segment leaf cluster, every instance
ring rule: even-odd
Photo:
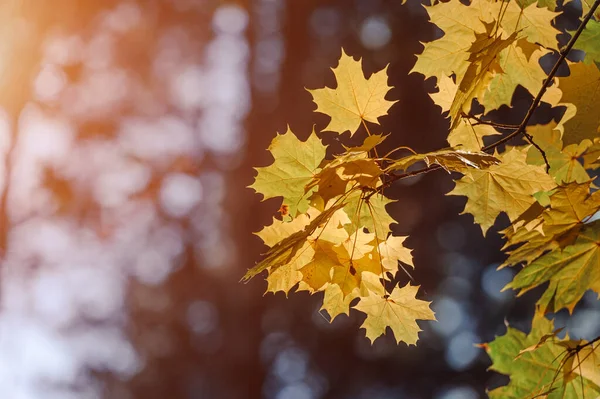
[[[510,385],[492,390],[490,397],[512,398],[535,397],[597,397],[600,393],[598,340],[589,342],[560,339],[546,315],[564,308],[571,312],[588,289],[600,294],[600,221],[595,221],[600,209],[600,195],[593,181],[600,163],[600,38],[599,1],[581,1],[582,17],[578,30],[567,33],[556,24],[566,5],[550,0],[464,1],[452,0],[425,6],[431,22],[444,33],[436,40],[425,43],[412,71],[436,80],[437,91],[430,96],[448,119],[448,147],[422,155],[404,146],[382,156],[377,147],[387,138],[378,122],[396,102],[388,99],[387,67],[366,78],[360,63],[343,51],[337,67],[333,69],[337,87],[309,90],[319,112],[331,117],[325,130],[336,135],[366,133],[362,144],[330,157],[318,133],[313,131],[303,142],[290,131],[275,137],[269,148],[274,160],[270,166],[260,167],[252,188],[266,198],[281,197],[280,216],[258,234],[270,249],[244,279],[249,279],[266,270],[269,292],[300,290],[323,294],[323,308],[332,318],[354,309],[367,315],[362,326],[372,342],[389,328],[398,342],[417,343],[419,327],[415,321],[435,319],[428,302],[417,298],[418,286],[397,284],[400,268],[414,267],[411,251],[404,246],[405,237],[392,236],[390,226],[393,221],[385,206],[394,201],[385,195],[386,188],[399,180],[436,170],[454,171],[455,188],[447,194],[467,197],[464,212],[471,215],[485,236],[503,212],[511,222],[502,232],[507,258],[502,267],[519,267],[517,275],[505,288],[517,290],[519,295],[543,284],[548,286],[538,302],[530,334],[511,329],[484,347],[493,361],[492,369],[511,376]],[[520,125],[507,125],[493,119],[500,107],[510,107],[517,86],[531,93],[532,102]],[[560,117],[546,124],[530,125],[530,119],[542,102]],[[548,73],[542,66],[542,58],[553,53],[559,59]],[[572,48],[583,51],[581,62],[566,60]],[[559,66],[566,64],[570,74],[559,78],[555,76]],[[508,146],[508,140],[522,136],[526,145]],[[558,35],[572,35],[568,44],[560,47]]]

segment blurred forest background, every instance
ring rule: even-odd
[[[368,73],[389,65],[391,99],[399,99],[381,125],[390,149],[403,144],[421,152],[444,147],[448,124],[427,95],[434,83],[410,72],[423,42],[439,36],[418,1],[346,0],[261,0],[230,2],[203,0],[53,0],[4,0],[0,6],[0,253],[2,260],[0,283],[0,397],[10,399],[165,398],[370,399],[406,398],[469,399],[484,397],[486,388],[503,384],[506,379],[485,370],[490,364],[484,352],[475,346],[505,332],[504,320],[526,331],[537,292],[516,301],[512,293],[499,291],[513,277],[510,269],[497,270],[502,242],[497,232],[507,221],[502,219],[485,240],[470,216],[459,216],[465,198],[443,196],[453,187],[450,177],[441,172],[403,181],[388,191],[398,202],[389,208],[396,219],[395,234],[410,235],[421,299],[432,300],[439,322],[424,324],[418,346],[397,345],[388,335],[371,346],[360,329],[361,315],[341,316],[330,324],[318,310],[320,298],[302,294],[262,296],[267,284],[258,278],[245,285],[237,282],[266,249],[253,233],[269,223],[278,208],[277,200],[264,202],[247,187],[252,181],[255,167],[272,162],[265,150],[276,132],[284,132],[286,125],[305,138],[314,124],[322,129],[328,120],[311,112],[315,108],[306,89],[333,85],[332,67],[336,65],[343,46],[350,55],[361,56]],[[583,302],[567,325],[573,338],[599,336],[600,307],[592,295]],[[519,119],[529,98],[517,95],[505,117]],[[566,315],[560,313],[557,326],[567,323]]]

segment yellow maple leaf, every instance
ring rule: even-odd
[[[311,261],[315,257],[315,252],[308,241],[304,241],[302,245],[294,256],[290,260],[290,261],[270,271],[266,280],[268,284],[267,288],[267,292],[271,292],[275,293],[281,291],[287,295],[290,290],[298,283],[303,280],[303,276],[301,269]]]
[[[386,328],[390,327],[397,342],[404,342],[410,345],[415,345],[418,339],[418,332],[421,331],[415,320],[435,320],[434,312],[429,308],[430,302],[416,299],[416,295],[419,287],[407,285],[403,287],[396,286],[389,296],[377,294],[370,291],[368,297],[361,297],[360,301],[354,308],[368,315],[361,327],[366,330],[366,335],[372,343],[380,336],[385,334]]]
[[[547,208],[535,203],[508,228],[503,231],[507,241],[503,249],[514,247],[508,251],[509,256],[502,266],[515,265],[521,263],[527,265],[539,258],[544,253],[573,243],[586,220],[600,208],[600,191],[590,195],[590,189],[591,181],[580,184],[574,183],[557,187],[549,196]],[[526,222],[522,228],[520,222]]]
[[[440,106],[443,112],[449,111],[452,104],[456,95],[458,89],[458,85],[453,81],[452,77],[442,75],[438,81],[437,88],[438,86],[438,92],[429,94],[432,99],[436,105]]]
[[[488,113],[491,110],[497,109],[504,105],[510,106],[514,92],[518,85],[522,86],[535,96],[540,90],[547,75],[542,68],[539,59],[550,51],[536,45],[533,52],[529,57],[524,51],[521,44],[513,43],[508,47],[499,53],[498,63],[503,72],[495,74],[485,92],[480,100]],[[523,43],[522,39],[519,43]]]
[[[492,126],[484,124],[473,124],[468,118],[460,118],[459,122],[456,125],[449,133],[447,140],[451,146],[462,150],[471,151],[479,151],[484,147],[483,138],[488,136],[501,134],[492,127]]]
[[[382,195],[377,194],[372,196],[366,201],[365,196],[361,190],[355,190],[344,198],[345,203],[344,210],[352,222],[347,226],[349,233],[353,233],[356,229],[364,227],[368,229],[369,232],[374,233],[379,240],[385,240],[391,231],[390,224],[396,222],[389,214],[386,209],[386,205],[396,202]]]
[[[435,25],[444,32],[444,36],[431,42],[424,44],[423,52],[417,56],[417,61],[410,72],[418,72],[428,77],[436,76],[439,84],[443,78],[455,74],[458,82],[462,80],[469,65],[470,49],[478,33],[486,33],[486,27],[484,22],[492,22],[497,16],[498,5],[486,0],[474,0],[470,6],[464,5],[458,0],[452,0],[448,2],[439,2],[432,6],[425,7],[429,15],[431,23]]]
[[[600,118],[600,112],[597,111],[600,100],[600,71],[595,64],[573,63],[569,63],[570,73],[569,77],[559,78],[558,88],[562,91],[563,95],[561,99],[562,103],[573,104],[572,108],[568,108],[563,117],[562,122],[564,125],[563,141],[565,145],[574,143],[578,144],[585,139],[592,139],[599,136]]]
[[[516,31],[505,39],[491,36],[491,32],[494,28],[494,24],[486,24],[487,32],[476,34],[476,40],[469,49],[470,54],[469,61],[469,65],[462,79],[457,79],[458,89],[455,97],[449,111],[449,115],[451,120],[451,128],[456,127],[460,120],[459,116],[463,113],[469,113],[473,99],[484,94],[490,82],[493,78],[501,69],[496,60],[499,54],[517,39]]]
[[[561,32],[552,25],[552,21],[561,13],[552,11],[547,8],[539,8],[536,3],[531,4],[525,8],[521,8],[516,2],[508,2],[506,6],[506,10],[500,23],[501,26],[505,31],[507,35],[517,33],[526,40],[532,43],[537,43],[549,49],[558,50],[558,43],[557,36]]]
[[[341,133],[349,130],[351,135],[356,132],[362,121],[378,123],[378,118],[387,114],[388,110],[397,101],[389,101],[384,98],[391,87],[387,83],[387,68],[372,74],[370,78],[366,79],[362,70],[361,60],[357,61],[343,51],[337,67],[333,69],[338,86],[334,89],[328,88],[309,90],[317,107],[316,112],[320,112],[330,116],[331,120],[325,130]]]
[[[550,167],[549,173],[555,180],[558,184],[574,182],[582,183],[591,180],[585,169],[579,160],[592,145],[591,141],[585,140],[578,144],[572,144],[563,148],[560,131],[556,127],[556,123],[552,122],[546,125],[537,125],[528,127],[527,132],[534,137],[534,141],[544,152],[545,160],[539,150],[532,146],[528,151],[527,160],[528,164],[541,165],[545,165],[546,159]]]
[[[319,170],[319,166],[325,156],[326,148],[313,131],[306,141],[300,141],[291,131],[288,126],[287,132],[274,138],[269,146],[269,150],[274,158],[274,162],[269,166],[255,168],[258,172],[254,182],[250,187],[259,193],[263,194],[264,199],[279,197],[283,197],[283,204],[288,206],[289,212],[292,217],[304,212],[308,209],[309,203],[305,191],[305,187]]]
[[[590,189],[591,181],[580,184],[574,183],[559,187],[550,197],[550,206],[542,215],[544,220],[543,229],[545,235],[551,238],[560,237],[564,240],[572,241],[583,226],[586,219],[600,209],[600,192],[597,191],[590,195]],[[568,233],[572,239],[563,236]]]
[[[533,196],[536,192],[550,190],[556,186],[554,180],[547,174],[542,166],[527,165],[526,160],[526,154],[522,151],[514,148],[506,152],[495,156],[501,160],[500,164],[491,166],[486,169],[471,169],[470,173],[456,182],[456,187],[447,195],[462,195],[468,198],[463,214],[468,213],[473,215],[476,223],[480,224],[484,235],[493,224],[500,212],[505,212],[511,221],[519,217],[535,200]]]
[[[394,273],[398,270],[398,263],[399,261],[414,268],[412,258],[411,249],[404,247],[403,243],[407,237],[395,236],[389,236],[387,240],[380,243],[379,246],[379,254],[381,258],[381,262],[386,271]]]
[[[492,155],[479,151],[469,151],[449,149],[444,149],[423,154],[414,154],[400,159],[389,165],[386,171],[405,170],[410,166],[420,161],[424,161],[429,166],[436,164],[440,166],[450,173],[451,171],[465,173],[467,169],[474,168],[479,169],[488,167],[501,162]]]
[[[331,281],[331,270],[340,263],[337,254],[333,248],[334,244],[328,241],[322,240],[318,240],[313,244],[314,252],[314,258],[300,269],[302,275],[301,279],[307,284],[308,288],[311,292],[321,290],[323,286]]]
[[[281,228],[281,238],[278,242],[275,238],[278,234],[277,230],[258,233],[269,240],[269,242],[277,241],[264,255],[264,258],[255,266],[251,269],[247,271],[241,281],[246,281],[261,273],[262,271],[267,270],[271,273],[276,269],[292,262],[298,255],[300,249],[304,248],[304,244],[309,236],[311,236],[319,226],[326,224],[333,214],[344,206],[344,203],[338,203],[320,213],[302,228],[303,222],[293,227],[299,229],[291,234],[285,230],[287,225],[282,224],[274,229]],[[280,222],[283,223],[291,223],[289,222]]]
[[[384,271],[383,267],[377,254],[373,253],[375,236],[373,233],[366,233],[361,229],[357,231],[339,246],[331,248],[336,252],[339,263],[333,267],[333,272],[331,282],[340,286],[344,295],[348,295],[355,289],[360,287],[364,272],[372,273],[378,276],[382,275]]]
[[[323,304],[322,305],[321,310],[325,310],[330,316],[330,322],[334,320],[338,315],[343,314],[349,315],[350,303],[359,296],[359,290],[357,289],[345,296],[338,284],[328,284],[324,290]]]

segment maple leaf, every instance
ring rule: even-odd
[[[328,284],[324,290],[323,304],[322,305],[321,310],[325,310],[330,316],[330,321],[333,321],[338,315],[343,314],[349,315],[350,303],[359,296],[359,291],[358,289],[345,296],[338,284]]]
[[[361,297],[359,302],[354,308],[366,314],[367,316],[361,327],[366,330],[366,335],[372,343],[380,336],[385,334],[386,328],[390,327],[397,342],[404,342],[409,345],[413,345],[417,342],[420,329],[415,320],[435,320],[434,314],[429,307],[430,302],[416,299],[416,295],[419,287],[407,285],[403,287],[396,286],[389,295],[381,295],[378,293],[369,292],[369,296]]]
[[[250,187],[258,193],[263,194],[264,199],[279,197],[283,197],[283,204],[287,205],[291,216],[295,217],[298,212],[302,213],[308,209],[309,203],[305,191],[305,185],[311,181],[319,170],[319,166],[325,157],[326,149],[313,131],[306,141],[302,142],[288,128],[287,132],[274,138],[269,146],[269,150],[274,158],[274,162],[269,166],[255,168],[258,172],[254,182]]]
[[[326,202],[347,192],[349,186],[360,188],[367,187],[375,189],[380,183],[380,177],[383,173],[377,161],[369,157],[367,152],[350,152],[338,157],[333,160],[326,163],[322,168],[305,187],[305,192],[310,192],[317,186],[316,192]]]
[[[600,21],[590,20],[577,40],[576,45],[578,49],[582,50],[586,53],[584,60],[587,63],[591,64],[594,62],[600,62]],[[574,34],[574,31],[569,33]]]
[[[309,236],[313,234],[318,227],[326,222],[335,212],[343,207],[345,203],[341,202],[331,207],[320,213],[307,224],[298,223],[299,229],[291,234],[286,236],[284,230],[285,228],[281,227],[281,236],[284,238],[272,245],[270,249],[264,254],[265,257],[254,267],[247,272],[241,280],[245,282],[268,268],[272,271],[293,261],[299,250],[304,247],[304,243]],[[271,237],[277,234],[264,232],[266,233],[258,235],[265,237]],[[273,242],[270,238],[268,242]],[[290,222],[281,222],[285,224]]]
[[[484,146],[483,137],[500,134],[492,126],[484,124],[473,124],[468,118],[461,118],[454,128],[450,132],[447,139],[449,143],[452,147],[459,148],[466,151],[480,151]]]
[[[579,366],[590,367],[594,361],[585,361],[580,364],[573,364],[573,358],[569,363],[568,354],[565,348],[571,344],[569,340],[545,339],[544,337],[553,336],[555,331],[553,322],[539,315],[534,318],[531,331],[528,335],[509,326],[506,334],[483,346],[493,362],[491,370],[510,376],[510,383],[506,386],[494,389],[488,393],[491,399],[532,399],[536,397],[543,397],[549,399],[576,399],[586,397],[597,397],[600,393],[600,388],[590,379],[576,375]]]
[[[485,0],[474,0],[470,6],[463,5],[459,0],[452,0],[448,2],[440,2],[432,6],[425,6],[431,22],[444,32],[444,36],[431,42],[424,44],[424,48],[421,54],[417,56],[417,60],[410,73],[415,72],[421,73],[427,78],[435,76],[439,83],[442,78],[455,74],[459,83],[469,66],[469,50],[476,38],[476,34],[486,32],[485,22],[492,22],[497,15],[498,6]]]
[[[381,259],[381,263],[386,270],[394,273],[398,268],[398,262],[401,262],[414,268],[412,259],[411,250],[402,245],[407,237],[393,236],[389,236],[387,240],[379,243],[379,255]]]
[[[531,43],[537,43],[549,49],[558,50],[558,45],[557,36],[561,32],[552,25],[552,21],[561,13],[552,11],[546,8],[540,8],[534,3],[522,9],[516,2],[508,2],[506,6],[506,10],[500,24],[507,34],[519,33],[523,38]]]
[[[354,190],[344,198],[345,205],[344,210],[352,222],[347,227],[350,233],[359,228],[365,227],[369,232],[374,233],[379,240],[386,240],[388,235],[391,231],[390,224],[396,222],[389,214],[386,209],[386,205],[396,202],[382,195],[374,195],[366,199],[365,193],[360,190]]]
[[[484,235],[493,224],[500,212],[505,212],[511,221],[519,217],[535,200],[532,195],[539,191],[551,190],[556,185],[551,177],[546,174],[544,168],[540,166],[528,165],[526,161],[526,155],[520,150],[514,148],[504,153],[495,156],[501,160],[500,164],[491,166],[486,169],[471,169],[469,173],[456,182],[456,187],[447,195],[462,195],[468,198],[465,210],[461,213],[471,213],[474,217],[476,223],[480,224]]]
[[[452,104],[456,95],[458,89],[458,85],[453,81],[452,77],[442,75],[438,81],[437,88],[438,86],[438,92],[434,93],[428,93],[436,105],[440,106],[443,112],[449,111]]]
[[[387,114],[388,110],[396,101],[385,100],[385,96],[391,87],[387,83],[387,68],[372,74],[370,78],[366,79],[363,73],[360,58],[357,62],[343,51],[337,67],[333,69],[336,79],[337,85],[336,89],[327,88],[308,90],[313,95],[313,100],[317,105],[317,111],[330,116],[331,120],[325,130],[341,133],[349,130],[351,135],[356,132],[362,121],[378,123],[378,118]]]
[[[267,292],[275,293],[281,291],[287,295],[288,293],[295,285],[303,280],[302,268],[310,262],[315,257],[315,252],[308,242],[304,241],[292,257],[290,257],[289,261],[276,267],[274,267],[269,272],[267,279]]]
[[[504,105],[510,106],[514,92],[518,85],[522,86],[526,89],[534,96],[541,90],[543,82],[547,76],[540,64],[540,58],[550,51],[534,45],[534,50],[530,56],[525,53],[521,45],[526,46],[523,39],[517,43],[513,43],[499,53],[498,62],[502,72],[494,75],[482,96],[482,101],[485,105],[486,111],[497,109]]]
[[[423,154],[414,154],[400,159],[392,163],[385,171],[404,170],[417,162],[424,161],[429,166],[435,164],[439,165],[447,171],[464,172],[470,168],[481,169],[500,163],[498,159],[491,155],[480,151],[469,151],[449,149],[445,149]]]
[[[373,251],[374,247],[372,244],[376,237],[373,233],[366,233],[362,230],[358,230],[338,247],[333,247],[339,261],[333,268],[333,273],[331,282],[340,286],[344,295],[350,294],[355,288],[359,288],[362,281],[363,273],[368,272],[380,276],[383,274],[384,270],[379,258]]]
[[[301,274],[301,280],[307,284],[310,290],[315,291],[320,290],[323,286],[331,281],[331,270],[340,264],[337,254],[333,248],[335,244],[331,242],[323,240],[318,240],[313,244],[314,252],[314,257],[299,270]]]
[[[573,244],[568,246],[562,250],[556,249],[542,256],[521,270],[515,277],[504,289],[511,288],[519,291],[520,295],[548,281],[550,282],[547,291],[548,295],[553,295],[553,307],[555,311],[566,308],[571,312],[577,303],[589,288],[600,294],[600,245],[600,222],[593,222],[582,229]]]
[[[534,138],[534,142],[544,151],[546,158],[545,161],[539,150],[532,146],[529,150],[527,156],[527,163],[535,165],[545,165],[547,159],[550,168],[549,173],[555,180],[558,184],[574,182],[582,183],[591,179],[585,169],[578,159],[585,154],[592,144],[590,140],[585,140],[581,143],[577,144],[572,144],[563,148],[560,131],[555,129],[556,125],[554,122],[546,125],[529,126],[526,131]]]
[[[600,193],[590,195],[590,182],[588,181],[582,184],[574,183],[556,188],[549,197],[548,209],[535,204],[525,212],[532,212],[531,218],[524,217],[525,213],[512,224],[516,226],[520,219],[530,220],[531,227],[513,229],[512,225],[503,232],[508,239],[503,249],[523,243],[523,245],[509,252],[510,255],[503,265],[513,265],[524,262],[528,264],[540,257],[545,252],[571,244],[577,236],[585,221],[600,208]]]
[[[470,49],[471,55],[469,58],[470,63],[463,78],[457,81],[458,85],[458,90],[449,111],[449,115],[451,120],[451,128],[456,127],[459,121],[459,116],[463,113],[468,113],[471,107],[472,100],[479,95],[484,93],[494,75],[498,72],[500,68],[496,60],[499,54],[517,39],[517,32],[513,33],[505,39],[498,37],[490,37],[491,32],[494,28],[494,24],[486,24],[487,32],[476,35],[476,40]]]
[[[585,139],[592,139],[598,137],[598,130],[600,126],[600,114],[597,110],[597,106],[600,101],[600,71],[595,64],[573,63],[569,63],[570,73],[569,77],[559,78],[559,87],[563,94],[561,99],[562,103],[569,103],[573,105],[570,111],[568,108],[563,117],[564,128],[565,130],[562,138],[565,145],[574,143],[578,144]]]

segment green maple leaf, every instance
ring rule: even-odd
[[[255,168],[258,172],[254,182],[250,187],[258,193],[262,193],[265,199],[279,197],[283,197],[283,205],[288,207],[289,213],[294,218],[298,212],[303,213],[308,209],[309,203],[304,187],[310,182],[319,171],[319,167],[325,156],[326,148],[313,131],[307,140],[302,143],[288,127],[287,132],[274,138],[269,146],[269,150],[274,158],[274,162],[269,166]]]
[[[510,383],[506,386],[494,389],[488,393],[491,399],[531,399],[536,398],[563,399],[596,398],[600,393],[600,388],[589,379],[578,375],[580,366],[588,368],[592,362],[587,360],[577,362],[575,357],[569,358],[566,350],[572,343],[567,340],[561,341],[555,338],[553,322],[539,315],[534,318],[531,332],[526,334],[516,329],[508,327],[506,334],[483,346],[493,362],[491,370],[510,376]]]
[[[590,20],[576,42],[576,47],[586,53],[584,61],[587,63],[600,62],[600,21]],[[574,31],[569,33],[574,34]]]
[[[356,61],[342,50],[342,54],[337,67],[333,69],[336,79],[337,85],[335,89],[327,88],[308,90],[312,95],[317,108],[316,112],[320,112],[330,116],[331,120],[325,130],[341,133],[349,130],[352,135],[356,132],[362,121],[378,123],[378,118],[387,114],[388,110],[397,101],[389,101],[384,98],[391,87],[387,83],[387,68],[372,74],[367,80],[362,70],[361,61]]]
[[[554,296],[553,303],[555,311],[566,307],[571,313],[577,303],[589,288],[600,294],[600,245],[600,222],[594,222],[585,226],[578,235],[574,243],[561,250],[558,248],[542,256],[521,270],[505,288],[511,288],[519,291],[520,295],[546,282],[550,282],[547,291],[547,295]]]

